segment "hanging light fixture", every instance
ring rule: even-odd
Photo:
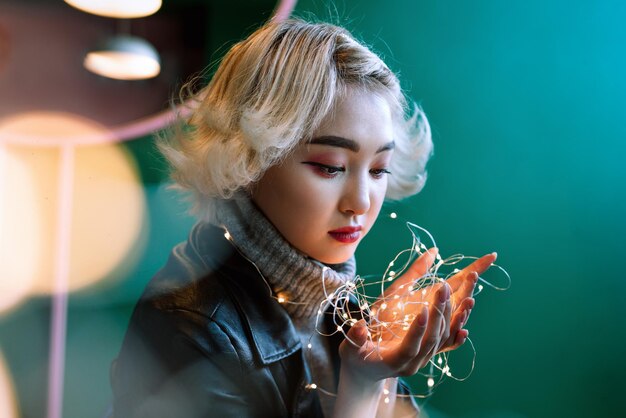
[[[66,3],[80,10],[85,12],[107,17],[120,18],[135,18],[148,16],[158,11],[162,4],[162,0],[65,0]]]
[[[89,71],[105,77],[122,80],[132,80],[147,79],[155,77],[160,73],[160,58],[155,48],[144,39],[137,37],[125,35],[119,35],[105,41],[103,45],[88,53],[85,57],[83,64]]]

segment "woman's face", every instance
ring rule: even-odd
[[[311,257],[324,263],[335,264],[348,260],[354,253],[360,241],[369,231],[379,214],[386,192],[388,180],[388,169],[394,145],[391,113],[387,101],[373,93],[352,89],[344,100],[325,118],[308,143],[302,143],[282,163],[267,170],[252,191],[252,198],[256,204],[291,245]]]

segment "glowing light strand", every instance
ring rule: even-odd
[[[425,229],[411,222],[405,223],[412,236],[412,243],[410,248],[400,251],[388,265],[381,278],[377,280],[366,280],[358,275],[329,294],[325,286],[325,278],[322,277],[325,298],[320,303],[316,320],[316,332],[323,336],[330,336],[340,332],[349,341],[348,330],[361,319],[366,319],[368,333],[367,337],[373,348],[366,356],[380,355],[380,342],[403,337],[397,331],[406,331],[417,315],[410,309],[415,305],[428,305],[427,297],[439,287],[435,284],[444,282],[460,271],[464,261],[477,260],[478,257],[455,254],[443,259],[438,253],[431,268],[423,275],[406,284],[400,285],[391,292],[385,292],[395,279],[401,277],[418,257],[429,249],[420,238],[418,230],[427,236],[432,248],[437,246],[433,236]],[[469,372],[463,376],[453,374],[449,361],[451,352],[439,353],[431,358],[428,365],[416,374],[426,379],[426,388],[423,392],[396,396],[423,398],[430,396],[447,377],[462,382],[470,376],[475,366],[476,351],[473,342],[468,337],[467,341],[472,351],[472,358]],[[507,270],[496,264],[492,264],[490,268],[500,273],[506,282],[502,285],[497,285],[481,277],[477,278],[479,283],[471,296],[476,296],[484,290],[483,284],[495,290],[505,291],[510,286],[511,280]],[[322,315],[332,315],[334,326],[329,333],[320,329]],[[336,394],[321,387],[313,381],[306,386],[310,390],[317,390],[327,395],[336,396]],[[368,296],[365,289],[370,286],[380,286],[380,296],[376,297]],[[422,292],[421,299],[416,301],[409,299],[417,292]],[[312,335],[306,348],[309,353],[312,349]],[[456,267],[447,273],[441,271],[450,267]],[[406,262],[399,264],[399,259],[406,256]],[[389,403],[388,389],[384,401]],[[395,212],[389,218],[396,219]]]
[[[413,280],[408,284],[400,285],[392,292],[385,292],[394,280],[401,277],[418,257],[428,250],[416,230],[424,233],[429,239],[430,247],[437,247],[434,237],[425,229],[411,222],[405,222],[412,237],[412,243],[410,247],[399,252],[388,265],[381,278],[375,279],[358,276],[348,281],[332,292],[327,289],[325,274],[329,267],[323,265],[322,280],[324,298],[319,304],[315,326],[317,334],[328,337],[341,332],[345,338],[354,343],[347,334],[350,327],[354,326],[360,319],[365,319],[368,331],[367,337],[373,348],[364,356],[380,355],[380,342],[396,338],[403,338],[396,331],[406,331],[417,315],[405,312],[414,305],[429,305],[427,299],[431,292],[436,291],[438,283],[442,283],[462,270],[456,267],[446,274],[441,272],[441,268],[457,266],[464,267],[460,264],[467,260],[477,260],[478,257],[455,254],[444,259],[437,253],[434,263],[424,275]],[[467,337],[467,341],[472,351],[472,358],[469,372],[461,377],[454,375],[449,364],[450,352],[439,353],[431,358],[427,366],[422,368],[416,375],[426,378],[426,391],[406,395],[396,394],[397,397],[425,398],[432,395],[437,387],[447,378],[464,382],[471,374],[475,366],[476,352],[473,342]],[[498,286],[479,276],[477,285],[473,292],[473,298],[484,290],[483,284],[495,290],[503,291],[509,288],[511,281],[508,271],[496,264],[492,264],[490,268],[501,272],[506,284]],[[268,287],[269,295],[282,304],[305,304],[289,300],[284,293],[275,294],[270,285],[254,262],[244,255],[235,245],[240,254],[254,266]],[[329,332],[324,332],[321,328],[322,315],[332,315],[334,328]],[[304,387],[308,390],[316,390],[329,396],[337,396],[334,392],[328,390],[311,381]],[[369,296],[365,289],[371,286],[380,286],[380,295],[376,297]],[[414,295],[418,292],[422,292],[422,301],[407,301],[406,298]],[[306,347],[307,353],[313,349],[311,336]],[[224,237],[232,242],[232,237],[226,229]],[[401,297],[398,291],[404,291],[405,287],[409,292]],[[383,402],[389,403],[388,389]],[[399,260],[406,255],[406,261],[399,265]],[[389,218],[396,219],[393,212]],[[392,316],[386,319],[385,314]]]

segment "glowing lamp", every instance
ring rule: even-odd
[[[85,58],[83,63],[86,69],[96,74],[106,77],[121,80],[132,80],[147,79],[155,77],[160,73],[160,58],[155,48],[149,43],[143,39],[131,36],[116,36],[106,41],[102,47],[88,53]]]
[[[162,0],[65,0],[65,2],[79,10],[89,13],[107,17],[120,18],[135,18],[148,16],[158,11],[162,4]]]

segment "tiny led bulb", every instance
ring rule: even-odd
[[[384,402],[387,404],[389,404],[390,400],[389,397],[385,397]]]
[[[428,378],[427,383],[428,387],[433,387],[435,383],[433,378]]]
[[[310,343],[306,346],[310,349],[312,348],[312,344]]]
[[[390,218],[395,219],[397,218],[397,214],[394,212],[393,211],[390,215]]]
[[[283,296],[279,296],[278,298],[278,302],[280,303],[284,303],[286,301],[284,297]]]
[[[231,236],[229,232],[227,231],[225,231],[224,236],[227,240],[230,240],[231,238]]]
[[[384,389],[383,391],[384,395],[388,395],[389,394],[389,390],[388,389]]]

